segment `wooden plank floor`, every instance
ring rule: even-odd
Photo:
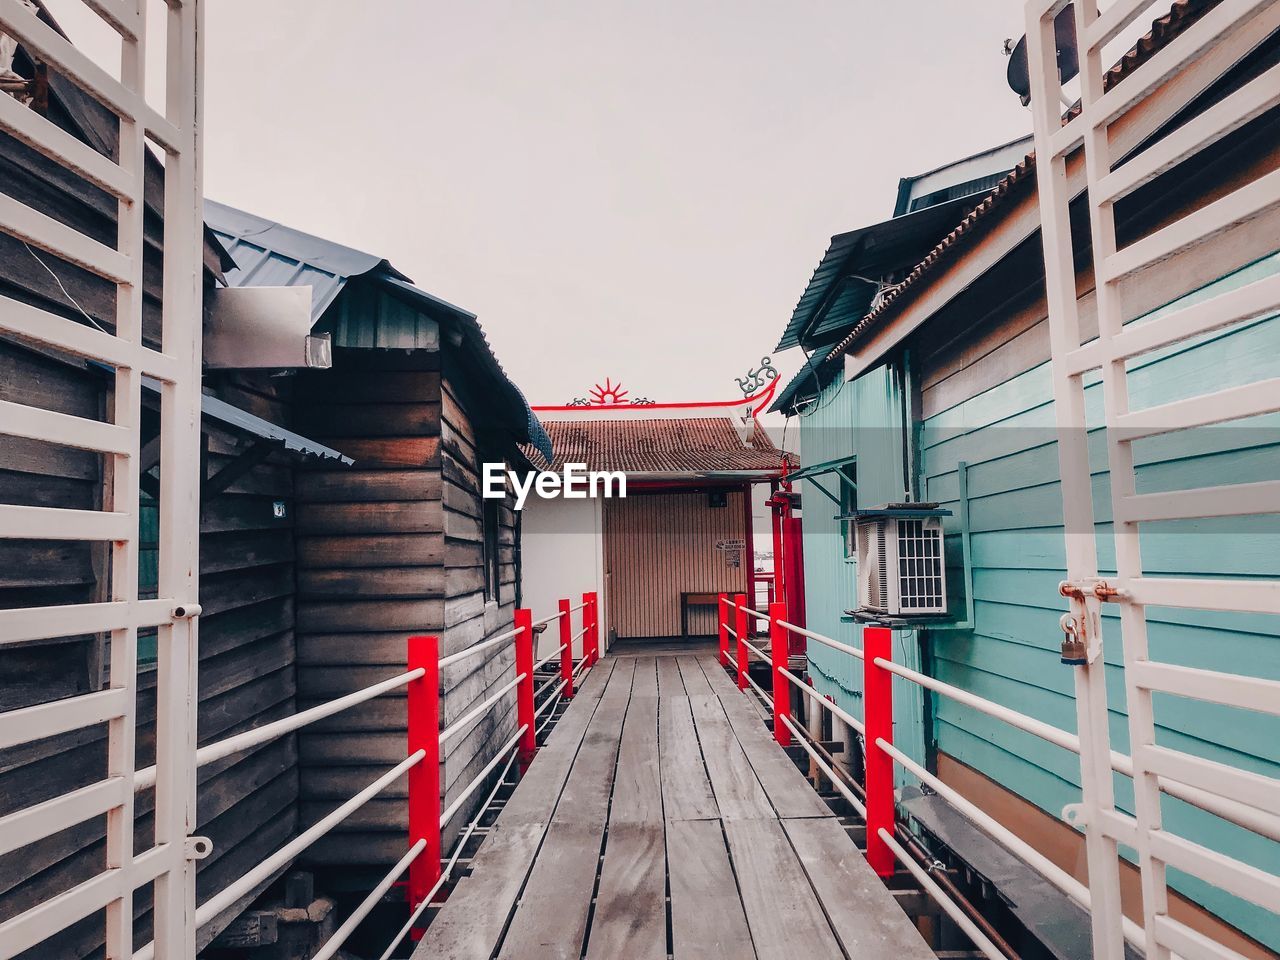
[[[469,875],[458,883],[413,955],[444,960],[598,960],[700,960],[706,958],[841,960],[933,960],[932,953],[830,811],[775,743],[755,712],[711,655],[696,651],[607,657],[591,672],[482,845]]]

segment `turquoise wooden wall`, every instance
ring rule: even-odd
[[[973,631],[928,633],[933,671],[941,679],[1065,729],[1077,729],[1071,668],[1060,664],[1058,618],[1066,608],[1056,589],[1066,572],[1050,369],[1045,362],[926,420],[919,434],[926,497],[957,510],[957,461],[967,461],[975,617]],[[1054,816],[1080,797],[1077,757],[939,696],[933,705],[936,746],[1016,792]],[[1131,406],[1136,409],[1280,374],[1280,318],[1272,316],[1144,357],[1130,367]],[[1139,493],[1280,477],[1280,416],[1157,437],[1135,445]],[[1270,516],[1144,524],[1142,552],[1147,575],[1280,577],[1280,517]],[[1274,617],[1149,608],[1150,647],[1153,659],[1280,680],[1280,625]],[[1156,697],[1157,742],[1265,775],[1280,777],[1280,718],[1168,696]],[[1166,828],[1273,873],[1280,873],[1280,846],[1173,799],[1164,799]],[[1280,949],[1280,926],[1275,915],[1175,870],[1169,884],[1271,947]],[[1098,548],[1103,573],[1115,570],[1100,384],[1096,379],[1087,389]],[[1119,623],[1116,609],[1108,607],[1104,630],[1112,746],[1123,753],[1129,750]],[[1190,296],[1197,299],[1280,269],[1280,253]],[[1132,813],[1132,783],[1116,776],[1117,800]]]
[[[837,378],[801,417],[801,455],[803,464],[816,464],[857,454],[858,505],[868,507],[903,500],[905,493],[904,473],[902,384],[898,369],[884,365],[849,383]],[[810,629],[860,648],[861,626],[840,621],[844,611],[857,607],[855,560],[846,557],[840,521],[834,518],[841,510],[810,481],[802,481],[807,625]],[[857,717],[862,715],[862,662],[812,641],[808,644],[808,658],[815,687]],[[922,695],[918,686],[894,679],[894,743],[912,758],[923,764],[926,750]],[[894,631],[894,660],[917,670],[921,665],[919,638],[915,631]],[[830,473],[815,480],[837,497],[843,482]],[[914,782],[914,778],[898,770],[899,783]]]

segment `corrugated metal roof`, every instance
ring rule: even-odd
[[[555,457],[548,467],[559,471],[566,463],[581,463],[593,470],[611,470],[629,473],[686,473],[694,476],[706,473],[775,471],[781,469],[783,455],[773,443],[762,426],[755,420],[745,441],[730,416],[630,420],[626,419],[551,421],[544,424],[555,449]]]
[[[857,339],[869,328],[896,312],[906,301],[906,295],[914,292],[928,274],[981,232],[978,228],[991,222],[993,212],[1006,209],[1010,197],[1034,187],[1036,170],[1035,155],[1033,150],[945,237],[928,254],[897,287],[852,328],[828,355],[831,360],[843,356]],[[1151,28],[1104,76],[1104,90],[1109,90],[1218,4],[1222,0],[1177,0],[1168,13],[1155,20]],[[1077,105],[1064,115],[1064,124],[1079,114]]]
[[[317,322],[351,277],[364,275],[378,269],[402,280],[408,280],[384,259],[314,236],[235,208],[206,199],[204,206],[205,221],[237,264],[235,269],[225,271],[228,286],[311,286],[313,291],[312,321]]]
[[[225,275],[230,286],[312,286],[312,324],[318,323],[352,277],[363,277],[381,286],[414,309],[395,317],[373,317],[375,328],[364,338],[349,331],[343,318],[339,317],[334,342],[336,346],[411,348],[417,346],[439,348],[433,324],[419,315],[457,323],[475,361],[485,372],[507,387],[505,399],[520,439],[528,441],[550,458],[553,454],[549,438],[521,392],[502,369],[475,314],[420,289],[386,259],[329,241],[211,200],[205,200],[205,220],[237,264]]]
[[[797,402],[818,395],[840,368],[838,364],[827,364],[827,355],[830,349],[830,344],[816,349],[801,368],[784,387],[768,412],[783,412],[789,415]]]
[[[829,246],[806,287],[776,348],[782,350],[802,344],[830,343],[864,316],[877,290],[877,284],[858,279],[859,275],[874,280],[915,263],[932,247],[970,201],[959,198],[832,237]]]
[[[322,460],[336,460],[348,465],[353,464],[354,460],[325,445],[277,425],[216,397],[206,394],[201,394],[201,415],[225,426],[261,439],[279,443],[283,450],[305,457],[312,457]],[[151,393],[160,394],[162,384],[154,378],[143,376],[142,387]],[[106,365],[91,360],[91,365],[106,372],[113,370]]]
[[[202,395],[201,404],[202,414],[227,426],[265,440],[279,443],[283,449],[300,455],[325,460],[332,459],[350,465],[355,461],[331,448],[265,420],[215,397]]]

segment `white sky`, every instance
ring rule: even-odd
[[[562,0],[551,2],[367,0],[207,0],[206,192],[210,197],[386,258],[429,291],[476,312],[506,369],[534,403],[564,403],[607,375],[653,400],[706,400],[737,396],[734,380],[771,351],[831,235],[890,216],[898,179],[1029,132],[1030,116],[1005,84],[1001,41],[1022,34],[1022,0],[833,0],[783,3],[760,0]],[[72,38],[93,56],[105,49],[68,0],[48,0]],[[788,378],[802,359],[794,350],[774,360]]]

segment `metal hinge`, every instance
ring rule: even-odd
[[[185,838],[183,850],[185,859],[195,861],[206,859],[213,852],[214,846],[212,840],[203,836],[189,836]]]

